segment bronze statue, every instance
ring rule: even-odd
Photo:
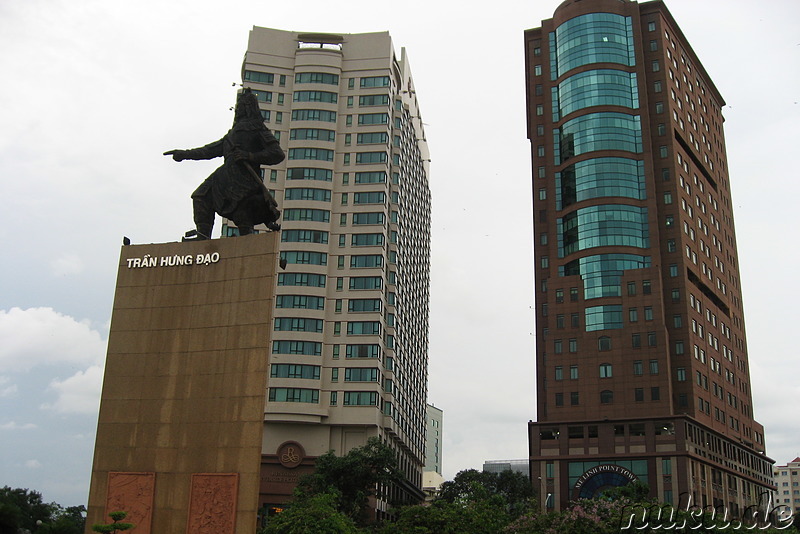
[[[214,221],[215,212],[233,221],[239,229],[240,236],[252,233],[255,225],[263,223],[272,230],[280,230],[280,225],[276,222],[280,216],[277,203],[267,189],[256,170],[260,164],[271,165],[277,164],[284,160],[285,155],[276,138],[266,126],[259,110],[257,97],[247,88],[238,95],[233,126],[222,139],[199,148],[184,150],[175,149],[167,151],[163,155],[171,155],[175,161],[212,159],[220,156],[224,157],[224,163],[209,176],[192,194],[196,230],[188,231],[183,239],[210,239]]]

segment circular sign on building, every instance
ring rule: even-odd
[[[605,490],[616,487],[624,486],[632,482],[638,481],[638,477],[628,469],[618,465],[610,464],[603,464],[589,469],[578,478],[573,489],[573,494],[574,498],[583,498],[590,499],[600,496]]]
[[[276,454],[281,465],[286,468],[291,469],[299,466],[305,457],[305,452],[302,446],[298,443],[294,441],[287,441],[280,445]]]

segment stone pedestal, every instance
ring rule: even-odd
[[[107,514],[112,511],[128,511],[128,521],[137,525],[133,533],[250,534],[255,530],[258,506],[265,397],[278,243],[278,234],[263,234],[235,238],[193,242],[127,246],[122,248],[108,348],[89,500],[87,533],[94,523],[110,521]]]

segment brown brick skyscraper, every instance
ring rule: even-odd
[[[537,422],[529,424],[532,479],[549,507],[562,508],[570,499],[595,496],[605,488],[637,479],[650,485],[651,495],[666,502],[724,506],[733,514],[755,503],[771,486],[771,459],[765,456],[763,428],[753,418],[748,359],[721,109],[725,102],[662,1],[640,3],[623,0],[566,0],[542,26],[525,32],[528,129],[533,162],[538,404]]]

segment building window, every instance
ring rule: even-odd
[[[570,301],[572,302],[576,302],[579,300],[578,293],[578,289],[577,287],[573,287],[571,288],[570,289]]]
[[[651,401],[656,401],[660,400],[660,388],[658,387],[651,387]]]
[[[538,76],[542,75],[542,65],[535,65],[534,68],[534,73],[537,77]]]
[[[577,380],[578,378],[578,366],[576,365],[571,365],[570,368],[570,379],[573,380]]]
[[[652,359],[649,362],[650,375],[655,375],[659,374],[659,369],[658,360]]]
[[[557,289],[555,292],[555,297],[556,303],[563,303],[564,301],[564,293],[563,289]]]
[[[564,406],[564,397],[563,393],[556,393],[555,396],[555,405],[558,406]]]
[[[636,283],[634,282],[628,282],[627,285],[627,292],[628,296],[635,296],[637,292],[636,289]]]
[[[599,365],[599,374],[600,378],[611,378],[613,375],[612,365],[609,363],[604,363]]]
[[[635,348],[640,348],[641,346],[641,334],[637,333],[633,333],[631,337],[632,343],[632,347]]]
[[[632,322],[637,322],[638,320],[638,309],[636,308],[630,308],[629,311],[629,321]]]
[[[573,338],[572,338],[570,339],[569,340],[569,352],[572,353],[577,353],[577,339]]]
[[[555,369],[555,380],[559,381],[564,379],[563,378],[563,367],[561,366],[556,366]]]
[[[635,392],[634,396],[634,400],[637,402],[642,402],[644,399],[644,392],[643,388],[635,388],[634,392]]]
[[[607,351],[611,350],[611,338],[607,336],[603,336],[598,338],[598,350],[601,351]]]
[[[608,404],[613,402],[613,392],[609,390],[605,390],[600,392],[600,400],[601,404]]]
[[[554,352],[555,354],[559,354],[563,353],[563,340],[559,339],[555,339],[557,340],[554,340]]]
[[[640,360],[635,360],[633,363],[633,373],[634,375],[639,376],[643,375],[643,362]]]
[[[644,317],[646,321],[652,321],[654,316],[653,315],[653,311],[652,307],[648,306],[644,308]]]
[[[655,347],[657,346],[657,342],[656,333],[654,332],[648,332],[647,336],[648,342],[648,346],[651,347]]]
[[[579,405],[579,392],[571,392],[570,395],[570,401],[571,405],[576,406],[574,405]]]
[[[682,368],[677,368],[677,381],[682,382],[686,381],[686,369],[681,367]]]

